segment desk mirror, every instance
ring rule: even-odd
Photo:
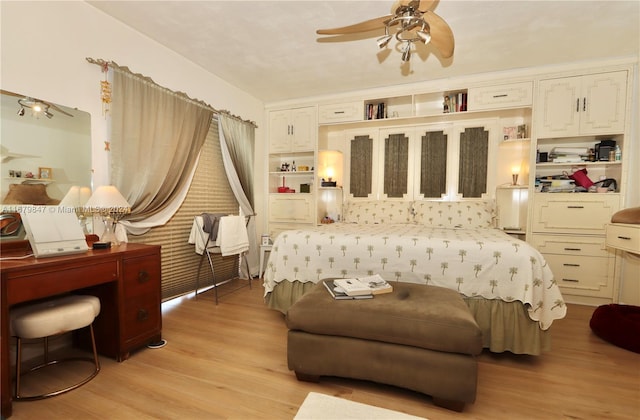
[[[0,204],[3,214],[0,223],[1,240],[24,239],[23,229],[6,213],[19,213],[21,205],[37,204],[42,205],[57,205],[74,186],[92,188],[91,140],[90,113],[53,103],[26,95],[2,90],[0,95],[1,103],[0,136],[1,178]]]

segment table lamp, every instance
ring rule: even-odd
[[[86,221],[87,221],[87,213],[85,210],[85,206],[91,195],[91,189],[88,187],[72,186],[60,202],[58,206],[73,208],[86,235],[88,232]]]
[[[99,187],[95,190],[85,205],[85,210],[91,213],[100,215],[104,225],[104,230],[100,238],[101,242],[110,242],[116,246],[120,243],[117,237],[116,232],[117,222],[125,215],[131,212],[131,206],[118,190],[115,186],[109,185]]]

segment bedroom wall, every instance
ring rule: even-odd
[[[262,148],[264,105],[260,100],[205,71],[198,66],[82,1],[37,2],[33,1],[15,2],[0,1],[1,58],[0,79],[2,89],[34,96],[59,104],[87,111],[91,114],[92,154],[95,187],[109,182],[109,154],[104,149],[104,141],[108,140],[106,119],[103,115],[99,95],[100,81],[104,76],[99,67],[86,61],[86,57],[110,60],[151,78],[159,84],[170,89],[187,93],[190,97],[200,99],[219,109],[225,109],[246,119],[255,121],[259,127],[256,131],[256,156],[262,156],[265,152]],[[263,199],[259,195],[256,200],[259,226],[264,212],[261,205]],[[256,175],[263,173],[262,159],[256,159]]]

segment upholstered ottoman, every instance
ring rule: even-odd
[[[288,368],[295,371],[298,380],[316,381],[322,376],[335,376],[367,380],[402,387],[431,395],[435,404],[460,411],[464,405],[475,401],[477,381],[477,356],[482,350],[481,331],[459,293],[445,288],[405,283],[393,283],[394,292],[376,296],[372,299],[354,300],[334,300],[320,281],[315,287],[301,298],[289,310],[286,317],[288,329]]]

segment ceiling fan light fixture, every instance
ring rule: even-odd
[[[377,40],[377,44],[380,49],[386,47],[392,38],[392,35],[386,34],[386,35],[378,39]]]
[[[411,42],[407,42],[404,49],[403,48],[402,56],[402,60],[403,62],[407,62],[410,60],[411,54]]]
[[[48,119],[51,119],[53,116],[54,115],[47,110],[46,111],[45,109],[44,114]]]
[[[25,111],[24,107],[21,106],[17,113],[17,115],[22,116],[24,116],[25,112]]]

